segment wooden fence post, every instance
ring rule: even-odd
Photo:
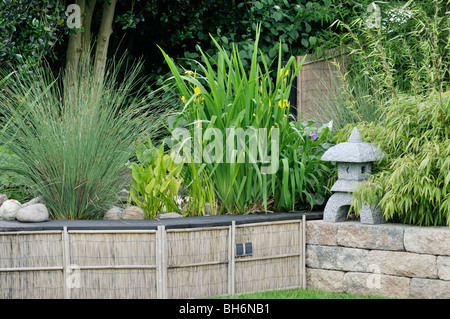
[[[302,243],[301,252],[302,258],[300,267],[302,268],[302,289],[306,289],[306,240],[306,215],[302,215],[302,227],[301,231]]]
[[[167,240],[165,226],[158,226],[156,236],[156,258],[157,268],[156,272],[157,280],[157,299],[168,299],[167,290]]]
[[[235,292],[235,221],[232,221],[232,225],[230,226],[229,233],[229,237],[228,258],[228,293],[232,296]]]
[[[71,273],[70,266],[70,247],[69,236],[67,228],[68,227],[64,225],[62,234],[63,254],[63,283],[65,288],[64,291],[64,295],[65,299],[71,299],[71,286],[69,283]]]

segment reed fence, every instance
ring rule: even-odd
[[[348,57],[345,50],[330,50],[314,54],[307,55],[307,56],[298,75],[294,86],[296,90],[296,118],[301,121],[312,120],[317,120],[318,113],[325,112],[319,108],[330,100],[334,100],[340,93],[342,89],[342,83],[339,73],[346,73],[347,67]],[[301,62],[305,56],[297,56],[297,63]],[[340,64],[338,69],[336,63]]]
[[[61,230],[0,232],[0,298],[66,298],[70,299],[103,298],[147,298],[196,298],[282,288],[306,287],[305,266],[305,215],[302,219],[253,223],[236,225],[234,221],[228,226],[170,229],[160,226],[155,230],[71,230],[65,227]],[[242,256],[236,253],[236,245],[248,243],[248,252]]]

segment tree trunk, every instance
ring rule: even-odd
[[[69,37],[69,41],[66,53],[66,77],[70,84],[75,80],[76,72],[83,49],[82,46],[82,33],[80,29],[71,29],[72,34]],[[81,23],[83,27],[83,19],[85,8],[85,0],[75,0],[75,4],[79,5],[80,7]]]
[[[112,24],[114,17],[114,13],[117,0],[104,0],[104,5],[101,24],[97,41],[96,48],[94,66],[94,75],[97,82],[102,82],[103,80],[106,66],[107,54],[108,47],[110,36],[112,33]]]
[[[94,10],[96,3],[97,0],[84,0],[86,1],[85,12],[83,20],[84,31],[82,35],[82,42],[83,52],[88,53],[90,53],[91,47],[91,26],[92,18]]]
[[[76,72],[85,70],[84,66],[80,68],[80,64],[84,64],[89,63],[89,59],[91,52],[91,26],[92,18],[95,6],[97,0],[76,0],[76,4],[80,6],[81,21],[83,32],[76,29],[72,31],[76,33],[70,35],[67,51],[66,60],[66,75],[71,84],[76,78]]]

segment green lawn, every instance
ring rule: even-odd
[[[251,293],[239,294],[234,295],[218,296],[212,298],[217,299],[385,299],[385,297],[375,296],[368,296],[356,295],[344,293],[340,293],[328,292],[315,289],[286,289],[284,290],[274,290]]]

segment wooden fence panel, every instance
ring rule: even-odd
[[[121,299],[128,298],[195,298],[281,288],[305,287],[305,247],[304,243],[305,215],[302,220],[297,220],[250,224],[224,226],[166,230],[164,226],[158,226],[158,230],[90,231],[68,231],[66,227],[61,231],[11,232],[0,233],[0,298],[68,298],[72,299],[111,298]],[[252,253],[245,256],[236,256],[236,244],[252,243]]]

